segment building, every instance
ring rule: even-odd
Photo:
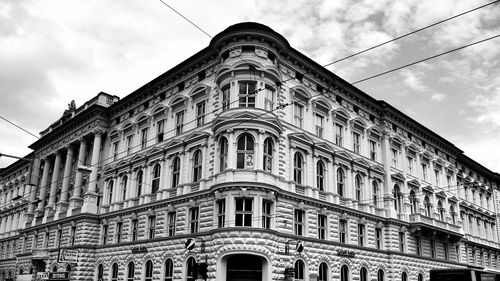
[[[213,280],[427,280],[430,268],[475,266],[500,272],[500,246],[497,214],[500,176],[464,155],[460,149],[385,102],[374,99],[291,47],[284,37],[264,25],[241,22],[228,28],[214,37],[209,46],[122,99],[102,92],[79,108],[72,103],[62,117],[41,133],[41,138],[31,145],[32,153],[1,171],[0,188],[0,257],[1,279],[31,280],[45,272],[50,280],[194,280],[198,277]]]

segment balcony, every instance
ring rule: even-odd
[[[411,214],[410,217],[410,226],[409,228],[412,235],[417,235],[432,237],[440,237],[448,240],[453,243],[461,239],[464,236],[461,232],[461,228],[458,226],[432,218],[418,214]]]
[[[31,257],[32,260],[44,260],[49,258],[49,253],[48,249],[33,249]]]

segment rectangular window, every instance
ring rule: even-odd
[[[365,225],[361,224],[358,224],[358,245],[361,246],[365,246]]]
[[[48,232],[46,232],[44,236],[44,243],[43,247],[46,248],[50,247],[49,246],[49,239],[50,233]]]
[[[411,157],[407,157],[408,167],[408,172],[410,175],[414,175],[414,166],[413,168],[414,163],[414,159]]]
[[[318,114],[315,114],[316,130],[316,136],[323,138],[324,126],[324,117]]]
[[[398,159],[399,155],[398,150],[397,150],[393,148],[391,149],[392,161],[392,167],[396,168],[400,167],[398,165]]]
[[[199,207],[192,207],[194,208],[190,208],[189,212],[190,214],[189,219],[190,217],[190,233],[196,233],[198,232],[199,218]]]
[[[421,237],[416,237],[416,254],[419,256],[423,255],[422,254],[422,241]]]
[[[32,247],[33,249],[37,249],[38,243],[38,235],[34,235]]]
[[[236,199],[235,221],[235,226],[252,226],[252,199],[238,198],[240,199]]]
[[[148,128],[145,128],[141,130],[141,149],[145,149],[147,146],[148,130]]]
[[[222,199],[217,201],[217,211],[218,209],[217,218],[217,222],[218,228],[226,227],[225,226],[225,210],[226,208],[225,199]]]
[[[376,161],[377,159],[377,143],[373,140],[369,140],[370,150],[370,159]]]
[[[60,248],[62,240],[62,229],[58,229],[57,234],[57,248]],[[72,242],[71,240],[74,236],[73,233],[70,233],[70,243],[74,243],[74,239]],[[75,244],[71,244],[69,245],[73,245]],[[72,228],[71,230],[73,230]]]
[[[342,243],[346,243],[347,239],[347,221],[343,220],[339,220],[339,242]]]
[[[76,226],[72,226],[70,230],[70,246],[74,246],[75,245],[76,237]],[[60,241],[62,237],[62,230],[61,232],[61,237],[58,237],[59,243],[60,245]]]
[[[239,107],[255,107],[256,87],[256,82],[252,81],[241,81],[238,83],[239,87]]]
[[[335,124],[335,136],[336,134],[335,143],[336,145],[343,146],[343,126],[339,124]]]
[[[353,139],[353,149],[354,153],[359,154],[360,154],[360,140],[361,138],[359,133],[355,132],[352,133]]]
[[[456,260],[457,262],[461,262],[461,257],[460,259],[461,255],[460,250],[460,246],[458,245],[455,246],[456,258],[457,256]]]
[[[272,201],[270,201],[264,200],[262,203],[262,227],[266,229],[270,229],[271,227],[271,219]]]
[[[266,85],[264,97],[264,109],[268,111],[270,111],[274,110],[275,96],[275,90],[271,87],[267,85]]]
[[[113,152],[113,161],[116,161],[118,157],[118,152],[119,142],[115,142],[114,141],[112,150]]]
[[[400,232],[399,235],[399,250],[400,252],[404,252],[405,248],[405,234],[404,232]]]
[[[176,135],[179,135],[183,133],[184,114],[184,111],[181,111],[176,113]]]
[[[300,210],[296,209],[294,213],[294,234],[302,236],[304,233],[304,217],[305,215],[303,210]]]
[[[138,235],[138,221],[137,219],[133,219],[131,224],[131,228],[132,234],[131,241],[137,241]]]
[[[169,212],[168,215],[168,236],[171,237],[175,235],[176,223],[176,213],[175,211],[173,212]]]
[[[430,246],[431,254],[431,258],[436,258],[436,251],[435,242],[434,240],[430,240]]]
[[[444,256],[445,260],[449,260],[449,247],[448,243],[444,242],[446,243],[443,243],[444,252]]]
[[[436,186],[440,187],[438,186],[440,186],[440,180],[441,174],[439,170],[435,170],[435,182]]]
[[[196,119],[197,127],[199,127],[205,124],[205,101],[201,101],[203,102],[199,102],[196,106]]]
[[[157,122],[157,143],[159,143],[163,141],[164,139],[164,120],[162,120]]]
[[[130,155],[132,151],[133,145],[133,135],[130,135],[126,137],[127,153],[127,155]]]
[[[149,216],[148,219],[148,237],[149,239],[153,239],[155,238],[156,222],[156,216]]]
[[[117,222],[116,225],[116,243],[120,243],[122,239],[122,226],[123,226],[122,222]]]
[[[106,245],[107,244],[108,234],[108,225],[103,225],[102,238],[102,245]]]
[[[222,89],[222,110],[225,111],[229,109],[230,107],[230,89],[229,85],[228,85],[223,88]]]
[[[422,168],[422,176],[423,180],[427,181],[428,179],[428,168],[427,164],[423,163],[421,164]]]
[[[322,214],[318,215],[318,239],[322,239],[322,240],[326,239],[327,220],[327,216],[325,215],[320,215]]]
[[[296,127],[302,128],[303,126],[303,113],[304,107],[301,105],[297,103],[295,103],[294,106],[294,123]]]

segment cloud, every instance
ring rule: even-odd
[[[415,72],[408,69],[404,69],[402,70],[401,70],[400,74],[406,86],[407,86],[411,89],[416,91],[423,92],[428,90],[428,87],[423,84],[422,79],[423,74],[420,72]]]
[[[435,102],[439,102],[443,101],[446,97],[446,95],[442,93],[432,93],[431,96],[431,100]]]

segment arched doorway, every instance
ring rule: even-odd
[[[226,281],[263,281],[263,265],[266,260],[261,257],[255,255],[243,254],[235,254],[227,257],[226,277]]]

